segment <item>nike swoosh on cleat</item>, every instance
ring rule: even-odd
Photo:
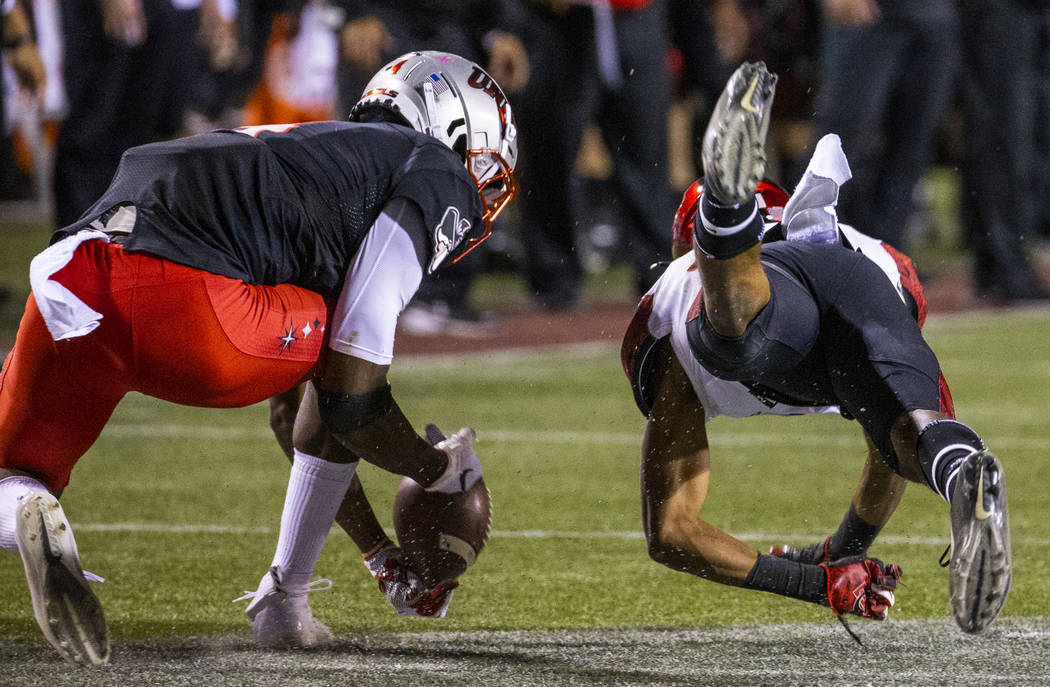
[[[467,469],[461,472],[460,477],[461,491],[465,492],[467,489],[466,484],[467,474],[473,471],[472,469]]]
[[[984,466],[982,465],[980,470],[977,488],[978,493],[975,508],[975,516],[977,520],[985,520],[992,514],[984,508],[983,501],[983,490]]]
[[[751,103],[759,80],[759,76],[757,73],[753,78],[741,101],[741,107],[745,110],[754,113],[758,111]]]

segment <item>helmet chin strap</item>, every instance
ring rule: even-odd
[[[444,130],[435,125],[433,114],[437,112],[436,98],[433,85],[430,81],[423,82],[423,96],[425,105],[427,112],[427,133],[440,141],[447,146],[451,147],[450,142]]]

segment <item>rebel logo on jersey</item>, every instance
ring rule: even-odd
[[[446,210],[441,220],[434,230],[433,242],[434,246],[434,255],[428,267],[428,273],[433,273],[461,241],[471,228],[471,223],[468,219],[462,218],[458,209],[450,205]]]

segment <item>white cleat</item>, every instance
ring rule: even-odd
[[[37,493],[23,498],[17,510],[17,544],[24,565],[36,619],[46,639],[68,662],[84,665],[98,665],[107,663],[110,655],[109,631],[100,602],[91,589],[80,564],[74,536],[57,498],[48,493]]]
[[[949,587],[951,604],[956,622],[964,632],[979,633],[986,629],[999,614],[1005,602],[1010,587],[1012,571],[1009,524],[1004,473],[1000,460],[986,451],[977,451],[964,461],[958,473],[958,481],[951,498],[951,528],[952,540],[949,570]]]
[[[331,630],[313,616],[307,597],[309,592],[331,589],[331,581],[326,579],[314,581],[300,593],[288,593],[281,586],[276,566],[264,575],[257,590],[253,592],[249,591],[234,601],[252,599],[246,611],[258,644],[265,648],[308,648],[330,644],[334,640]]]

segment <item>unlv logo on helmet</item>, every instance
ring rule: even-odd
[[[492,97],[496,102],[497,108],[502,109],[506,103],[506,97],[492,78],[479,67],[474,66],[468,81],[469,86],[483,91]]]

